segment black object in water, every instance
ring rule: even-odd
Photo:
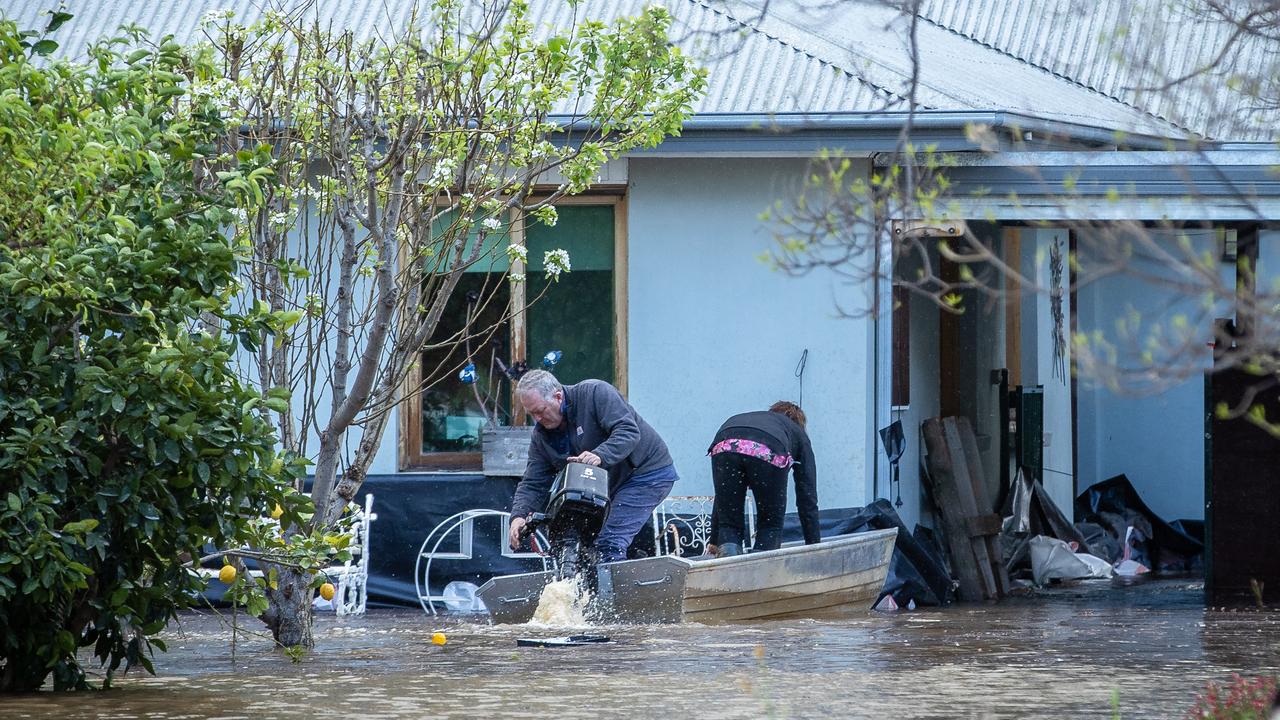
[[[612,643],[611,639],[607,636],[599,635],[572,635],[566,636],[540,639],[534,638],[519,638],[516,643],[518,647],[557,647]]]

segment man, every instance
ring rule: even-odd
[[[519,546],[521,528],[527,524],[530,513],[544,510],[553,479],[569,461],[602,467],[609,473],[609,511],[594,545],[601,563],[625,560],[627,548],[678,478],[665,443],[609,383],[591,379],[565,387],[549,372],[537,369],[523,375],[517,386],[517,399],[537,423],[532,436],[528,464],[513,498],[509,543],[514,550]]]

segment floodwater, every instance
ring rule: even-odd
[[[68,696],[49,693],[0,700],[0,718],[417,718],[440,717],[671,718],[839,717],[870,718],[1112,718],[1114,696],[1122,718],[1182,718],[1207,680],[1228,680],[1231,673],[1276,673],[1280,659],[1280,612],[1206,610],[1200,582],[1163,580],[1130,586],[1086,583],[988,605],[889,614],[869,613],[836,620],[789,620],[737,626],[687,625],[591,628],[589,632],[611,635],[615,644],[564,648],[516,648],[516,638],[561,636],[575,631],[541,626],[491,626],[431,617],[411,610],[372,611],[365,617],[338,621],[327,615],[318,620],[316,650],[296,664],[259,636],[239,642],[233,656],[224,622],[211,614],[191,615],[165,633],[171,651],[156,658],[158,677],[132,673],[111,692]],[[434,631],[447,633],[447,645],[432,645]]]

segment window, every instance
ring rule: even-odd
[[[500,370],[523,360],[530,368],[541,367],[544,355],[556,350],[562,354],[552,370],[565,385],[593,377],[610,381],[625,391],[625,376],[620,370],[625,353],[625,272],[619,272],[615,259],[625,256],[624,225],[619,198],[589,197],[557,202],[558,222],[551,228],[532,220],[511,228],[511,235],[489,236],[504,247],[508,242],[523,243],[528,249],[528,268],[516,267],[512,271],[525,274],[525,282],[508,283],[505,260],[468,269],[452,296],[435,334],[437,341],[463,331],[470,317],[474,328],[490,328],[505,315],[510,316],[490,336],[473,338],[469,346],[425,351],[407,387],[417,387],[424,376],[441,378],[402,407],[400,430],[400,469],[479,470],[481,463],[480,431],[486,422],[485,406],[501,425],[524,425],[525,414],[514,407],[513,385]],[[543,265],[546,251],[566,249],[572,269],[555,281],[547,279]],[[469,362],[475,365],[476,383],[463,383],[457,372]]]

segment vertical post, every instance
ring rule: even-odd
[[[627,201],[624,195],[614,205],[614,289],[615,373],[614,384],[625,398],[628,393],[628,265]]]
[[[527,278],[520,282],[510,281],[510,304],[511,316],[510,329],[511,363],[527,360],[527,332],[526,297]],[[526,247],[524,215],[511,210],[511,238],[512,244]],[[512,410],[512,426],[524,426],[526,422],[525,413],[519,402],[514,383],[510,383],[510,406]],[[511,275],[525,275],[527,270],[527,264],[517,259],[512,260]]]

